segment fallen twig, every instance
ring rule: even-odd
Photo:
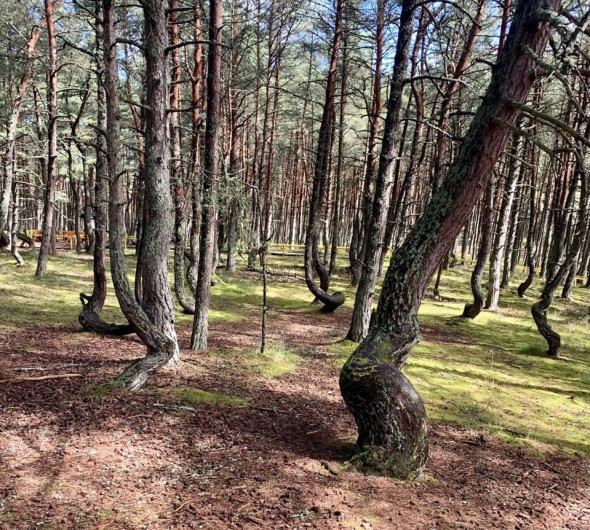
[[[197,412],[197,409],[193,407],[187,406],[172,406],[166,405],[159,403],[154,403],[153,406],[167,410],[178,411],[182,411]]]
[[[25,382],[23,381],[40,381],[52,379],[70,378],[79,377],[83,377],[83,374],[71,373],[73,374],[56,374],[43,376],[33,377],[18,377],[0,380],[0,383]]]

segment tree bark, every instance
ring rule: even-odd
[[[150,257],[143,269],[143,299],[140,307],[128,282],[124,248],[126,204],[123,175],[120,160],[120,130],[118,64],[115,46],[116,40],[114,30],[115,12],[113,0],[103,0],[105,71],[105,86],[107,106],[107,142],[108,174],[110,183],[109,218],[109,242],[112,278],[118,300],[124,314],[147,347],[147,355],[131,365],[113,381],[114,385],[131,390],[139,390],[152,374],[171,360],[178,357],[178,348],[174,326],[174,309],[168,281],[167,263],[172,227],[172,205],[169,174],[169,147],[167,139],[167,120],[166,111],[168,104],[166,47],[168,43],[165,11],[167,5],[156,0],[144,0],[146,70],[147,94],[146,102],[149,109],[146,126],[145,194],[149,204],[149,215],[144,231],[143,239]]]
[[[221,62],[222,18],[223,10],[221,0],[211,0],[210,5],[209,36],[207,91],[207,112],[205,138],[204,169],[201,206],[202,211],[201,218],[199,249],[199,263],[195,302],[195,312],[190,343],[191,349],[207,350],[208,324],[211,279],[213,271],[213,261],[216,243],[215,238],[215,197],[219,173],[219,153],[220,149],[219,140],[221,109]]]
[[[350,326],[347,336],[349,340],[360,342],[368,333],[370,318],[388,212],[395,164],[399,148],[399,127],[405,76],[409,59],[409,53],[413,27],[415,0],[403,0],[394,63],[381,153],[375,187],[370,224],[367,230],[366,250]]]
[[[325,100],[321,123],[318,135],[318,143],[312,190],[309,207],[308,223],[305,242],[304,263],[306,284],[317,300],[323,304],[322,311],[332,312],[345,302],[344,293],[338,292],[330,294],[322,287],[326,287],[327,272],[319,258],[317,241],[319,236],[320,226],[320,215],[324,199],[329,166],[332,130],[334,124],[335,114],[334,104],[337,66],[337,62],[342,35],[342,19],[345,0],[338,0],[336,9],[335,30],[332,46],[330,65],[325,95]],[[314,267],[320,276],[320,286],[317,285],[313,277]]]
[[[48,146],[47,171],[45,186],[43,218],[42,228],[43,232],[37,265],[36,276],[44,277],[47,273],[48,256],[52,253],[52,242],[55,238],[54,217],[55,188],[57,177],[57,83],[58,70],[57,63],[57,54],[54,19],[54,10],[57,5],[55,0],[44,0],[45,18],[47,28],[49,51],[48,87],[47,96],[48,126]]]
[[[474,299],[473,304],[466,304],[462,316],[468,318],[475,319],[479,314],[483,308],[485,300],[485,294],[482,289],[481,282],[491,249],[493,222],[495,214],[494,209],[494,178],[491,177],[487,185],[485,197],[481,232],[482,236],[478,252],[476,264],[471,277],[471,287]]]
[[[549,23],[539,17],[540,8],[558,11],[560,0],[532,0],[519,2],[506,44],[494,69],[488,89],[464,139],[460,149],[443,182],[402,246],[393,257],[385,278],[376,313],[368,335],[344,365],[339,379],[342,395],[358,426],[358,451],[352,462],[365,469],[405,478],[413,477],[425,467],[428,454],[428,439],[426,417],[422,401],[401,370],[419,339],[418,311],[427,286],[443,257],[450,249],[457,235],[467,219],[509,136],[504,123],[514,125],[519,111],[510,102],[525,102],[535,75],[535,60],[524,50],[527,46],[538,56],[542,56],[549,36]]]

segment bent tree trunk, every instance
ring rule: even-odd
[[[524,281],[518,286],[517,291],[519,298],[526,298],[526,292],[531,285],[533,281],[535,273],[535,256],[533,250],[533,246],[535,231],[536,210],[535,203],[535,194],[536,190],[535,173],[534,171],[530,171],[529,206],[529,221],[526,245],[526,256],[528,268],[528,274]]]
[[[118,84],[118,64],[115,47],[116,40],[114,30],[115,11],[113,0],[103,0],[104,45],[105,61],[105,87],[107,99],[107,151],[110,186],[109,215],[109,236],[112,280],[121,309],[147,348],[147,355],[129,366],[124,372],[113,381],[114,385],[133,390],[139,390],[152,374],[171,360],[178,357],[178,348],[174,326],[174,309],[168,281],[167,263],[172,225],[172,202],[170,193],[169,160],[166,112],[168,104],[166,47],[168,43],[166,21],[166,4],[155,0],[144,0],[147,106],[151,109],[147,114],[146,127],[145,196],[149,206],[149,213],[144,230],[143,242],[150,258],[143,266],[143,297],[141,307],[137,302],[128,280],[124,254],[125,220],[125,193],[120,161],[120,134]]]
[[[347,361],[341,371],[340,386],[343,397],[358,426],[358,451],[351,461],[361,468],[404,478],[413,477],[423,469],[428,455],[428,440],[426,416],[421,399],[401,371],[419,338],[418,311],[426,288],[440,262],[463,226],[506,143],[509,133],[503,124],[514,125],[519,111],[510,103],[525,101],[534,78],[535,68],[534,59],[525,50],[527,46],[537,55],[542,56],[549,34],[549,24],[539,18],[539,8],[557,10],[560,0],[532,0],[519,2],[509,36],[493,72],[489,87],[465,137],[457,157],[449,169],[447,176],[402,246],[393,257],[385,278],[375,317],[367,337]]]
[[[491,176],[486,189],[484,210],[481,231],[482,229],[482,237],[478,253],[476,264],[471,277],[471,287],[474,299],[473,304],[466,304],[462,316],[466,318],[475,319],[479,314],[483,308],[485,300],[485,295],[482,288],[481,282],[486,264],[490,253],[492,241],[492,229],[494,217],[494,180]]]
[[[561,337],[549,324],[547,318],[547,312],[551,305],[556,291],[559,285],[564,279],[575,262],[582,247],[584,235],[586,231],[588,220],[588,202],[590,187],[590,175],[584,164],[585,150],[580,144],[576,151],[576,173],[572,178],[572,187],[569,194],[574,194],[576,179],[580,178],[580,196],[579,200],[580,208],[572,242],[565,259],[558,268],[554,274],[547,282],[542,292],[540,300],[531,307],[531,312],[539,333],[544,337],[548,345],[547,355],[557,359],[560,355]],[[588,122],[585,133],[586,137],[590,132],[590,122]]]
[[[79,293],[82,309],[78,317],[79,322],[84,330],[97,333],[113,335],[124,335],[134,333],[133,327],[128,324],[119,325],[103,321],[100,315],[107,295],[107,282],[105,260],[106,246],[107,207],[108,195],[107,191],[108,171],[106,153],[106,137],[105,133],[107,124],[105,105],[105,91],[103,85],[102,73],[103,63],[101,59],[103,46],[102,33],[97,31],[96,43],[97,59],[97,118],[98,130],[96,138],[96,158],[95,201],[95,221],[93,257],[93,290],[91,296]],[[98,28],[102,17],[102,11],[100,3],[95,6],[97,26]]]
[[[410,43],[412,35],[415,0],[403,0],[395,57],[381,154],[375,186],[370,222],[367,233],[363,266],[357,291],[350,329],[346,338],[359,343],[368,333],[371,310],[377,279],[378,268],[380,263],[393,180],[394,167],[398,154],[399,125],[405,75],[409,58]]]
[[[330,295],[327,291],[328,285],[328,274],[319,256],[318,247],[318,240],[321,222],[320,213],[323,208],[329,165],[331,146],[332,130],[335,118],[335,109],[334,105],[337,67],[337,61],[342,34],[342,20],[344,5],[344,0],[338,0],[337,5],[334,37],[332,47],[330,67],[326,89],[325,102],[318,137],[318,144],[312,191],[310,201],[308,223],[305,242],[304,261],[306,284],[317,300],[323,304],[322,311],[333,312],[345,302],[344,293],[336,292]],[[320,287],[316,284],[313,274],[315,268],[320,276]]]

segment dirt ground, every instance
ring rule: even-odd
[[[271,337],[297,351],[302,360],[300,368],[278,377],[265,377],[245,368],[239,358],[188,351],[190,328],[178,328],[183,360],[179,369],[166,368],[151,379],[141,393],[110,392],[98,397],[89,390],[120,372],[133,359],[144,354],[137,337],[113,338],[80,333],[74,325],[41,326],[27,331],[1,333],[0,356],[3,361],[0,379],[51,374],[80,373],[82,378],[0,383],[0,529],[52,528],[151,529],[345,528],[380,529],[506,528],[590,529],[590,461],[557,457],[538,458],[518,448],[452,426],[431,424],[431,455],[425,474],[412,484],[379,477],[365,476],[343,466],[354,442],[355,426],[341,399],[338,388],[338,367],[327,347],[344,336],[350,315],[343,311],[332,315],[288,310],[273,313],[269,322]],[[209,346],[215,351],[258,344],[258,323],[254,318],[237,323],[212,325]],[[188,387],[231,394],[248,400],[246,405],[207,404],[194,409],[181,409],[174,390]]]

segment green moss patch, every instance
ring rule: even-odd
[[[180,388],[175,391],[176,398],[180,403],[197,408],[203,405],[224,406],[246,406],[248,403],[246,399],[221,392],[211,392],[199,389],[191,388]]]

